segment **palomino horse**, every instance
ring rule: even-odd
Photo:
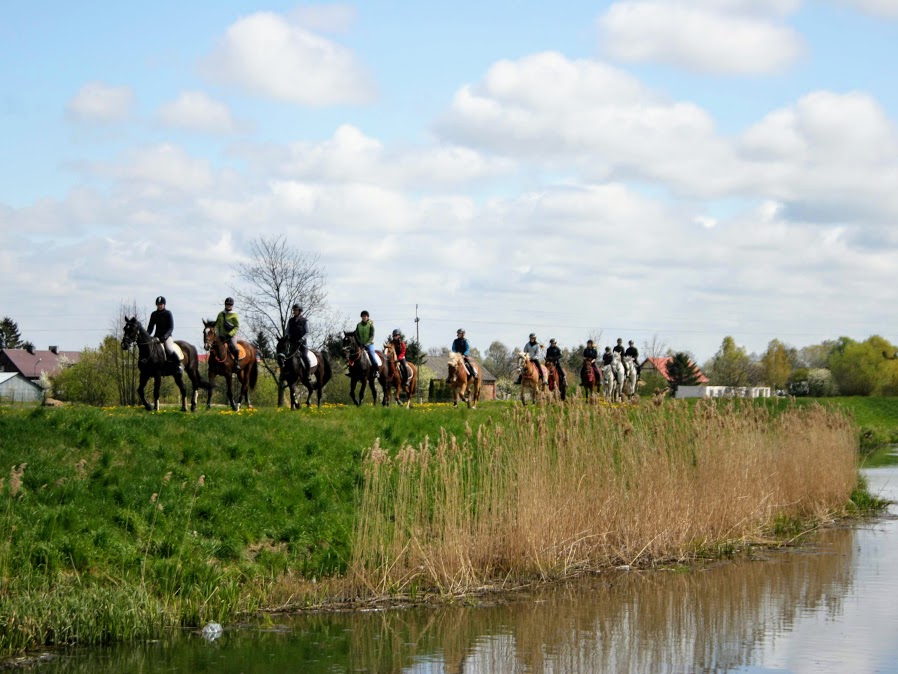
[[[313,391],[317,393],[317,405],[320,409],[323,388],[331,378],[332,374],[331,366],[326,353],[311,349],[307,350],[310,366],[307,371],[298,348],[289,354],[289,340],[285,337],[281,337],[277,344],[277,358],[281,369],[279,382],[286,382],[289,389],[291,410],[301,407],[296,398],[296,385],[299,381],[308,391],[306,406],[310,408],[310,402]],[[315,380],[313,385],[311,378],[314,374]]]
[[[591,400],[593,396],[599,392],[601,384],[601,374],[594,365],[595,361],[589,358],[585,358],[580,370],[580,377],[581,385],[585,390],[587,400]]]
[[[467,404],[468,408],[475,409],[480,396],[482,371],[475,362],[469,361],[471,366],[476,372],[476,377],[471,376],[465,367],[464,358],[460,353],[452,352],[449,357],[447,382],[453,392],[453,406],[457,407],[459,397]]]
[[[611,364],[603,366],[603,394],[606,399],[612,402],[620,402],[625,374],[619,352],[614,352]]]
[[[384,389],[384,396],[383,405],[387,407],[390,403],[391,391],[395,390],[394,398],[397,404],[401,405],[401,393],[406,393],[406,408],[409,408],[412,397],[416,390],[418,373],[416,366],[412,363],[406,362],[408,373],[407,380],[403,384],[399,363],[391,343],[387,341],[383,348],[385,363],[385,375],[382,375],[381,382]]]
[[[381,365],[371,364],[367,350],[360,345],[354,332],[343,331],[342,348],[349,368],[350,384],[350,396],[357,407],[364,401],[366,386],[370,386],[372,397],[372,404],[377,405],[377,392],[375,386],[375,379],[380,378],[382,387],[385,392],[385,370],[383,353],[379,351],[374,351],[381,360]],[[358,398],[355,393],[356,385],[361,381],[361,386]]]
[[[567,372],[562,370],[565,375],[563,379],[560,376],[559,370],[562,366],[557,367],[553,361],[547,359],[546,364],[548,387],[549,395],[554,399],[566,400],[567,376]]]
[[[631,356],[624,356],[625,378],[623,388],[623,396],[628,399],[635,397],[637,392],[637,388],[638,372],[636,363]]]
[[[173,363],[168,362],[162,345],[150,335],[137,319],[126,317],[121,344],[123,350],[129,350],[135,342],[138,347],[138,367],[140,375],[137,392],[142,403],[147,411],[157,411],[162,376],[173,376],[181,397],[181,411],[186,411],[186,393],[181,372]],[[186,341],[176,340],[175,342],[181,353],[180,362],[192,385],[191,412],[196,410],[199,388],[211,390],[211,383],[199,375],[197,349]],[[150,377],[154,377],[154,403],[150,406],[144,394],[146,384]]]
[[[205,351],[209,352],[208,363],[209,378],[214,388],[214,380],[217,375],[222,375],[226,380],[228,402],[234,411],[238,412],[241,402],[245,402],[247,407],[252,408],[249,395],[251,390],[255,387],[258,376],[257,352],[254,346],[242,340],[238,340],[238,346],[242,353],[238,354],[240,369],[236,370],[236,364],[227,345],[218,335],[215,329],[216,321],[203,320],[204,326],[203,334]],[[236,402],[233,395],[232,376],[235,372],[241,387],[239,395]],[[207,410],[211,407],[212,389],[210,387],[207,400]]]
[[[545,387],[542,382],[542,378],[536,364],[531,361],[527,353],[520,350],[517,355],[521,376],[520,382],[521,386],[521,391],[520,395],[522,404],[526,404],[525,395],[525,391],[529,390],[531,394],[531,401],[535,404],[541,396]]]

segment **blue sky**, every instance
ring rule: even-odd
[[[108,330],[122,301],[151,309],[154,296],[165,293],[176,318],[176,337],[197,342],[199,318],[213,315],[236,283],[231,267],[245,258],[252,237],[283,235],[299,249],[319,255],[327,274],[332,315],[317,320],[353,322],[363,307],[381,324],[411,331],[417,303],[424,346],[443,345],[461,324],[479,349],[496,339],[515,346],[532,330],[572,347],[590,336],[655,341],[706,360],[728,334],[754,352],[776,337],[796,347],[846,335],[859,339],[878,333],[896,342],[894,272],[898,264],[898,95],[892,70],[898,56],[897,0],[623,0],[616,2],[371,3],[303,5],[283,2],[15,3],[5,8],[0,33],[0,219],[0,261],[7,280],[0,289],[0,314],[12,316],[37,346],[94,347]]]

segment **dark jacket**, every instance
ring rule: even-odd
[[[616,352],[621,354],[622,357],[624,354],[624,346],[621,344],[616,344],[612,349],[612,353]]]
[[[604,365],[608,365],[612,363],[613,359],[613,353],[611,352],[605,352],[602,357],[603,366]]]
[[[629,346],[623,355],[632,357],[635,362],[638,358],[638,351],[637,347]]]
[[[287,321],[286,331],[288,339],[291,343],[295,344],[305,339],[308,332],[308,324],[307,319],[301,315],[299,316],[292,317]]]
[[[562,352],[560,348],[551,344],[546,351],[545,357],[547,361],[551,361],[560,362]]]
[[[470,352],[470,348],[469,343],[467,339],[462,337],[463,338],[456,338],[452,343],[451,351],[455,353],[459,353],[464,356],[468,356]]]
[[[591,359],[596,360],[598,357],[598,352],[596,348],[592,347],[586,347],[583,353],[583,357],[587,359]]]
[[[163,342],[171,336],[173,332],[174,323],[172,314],[168,309],[154,310],[151,314],[147,329],[148,333],[156,337],[159,341]],[[153,334],[155,329],[155,336]]]

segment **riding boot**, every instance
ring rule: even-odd
[[[241,366],[239,360],[239,352],[231,352],[231,355],[234,361],[234,369],[235,371],[239,371],[241,370]]]

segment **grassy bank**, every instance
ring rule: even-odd
[[[0,486],[0,646],[5,654],[40,644],[89,643],[154,634],[172,625],[194,626],[270,605],[304,605],[327,597],[362,598],[382,593],[459,592],[503,578],[557,577],[587,567],[683,558],[773,534],[785,519],[827,519],[842,513],[856,484],[856,430],[842,414],[762,408],[751,411],[673,404],[625,409],[573,406],[521,410],[495,403],[474,411],[429,404],[411,410],[327,407],[321,410],[177,413],[115,408],[0,409],[0,465],[13,467]]]

